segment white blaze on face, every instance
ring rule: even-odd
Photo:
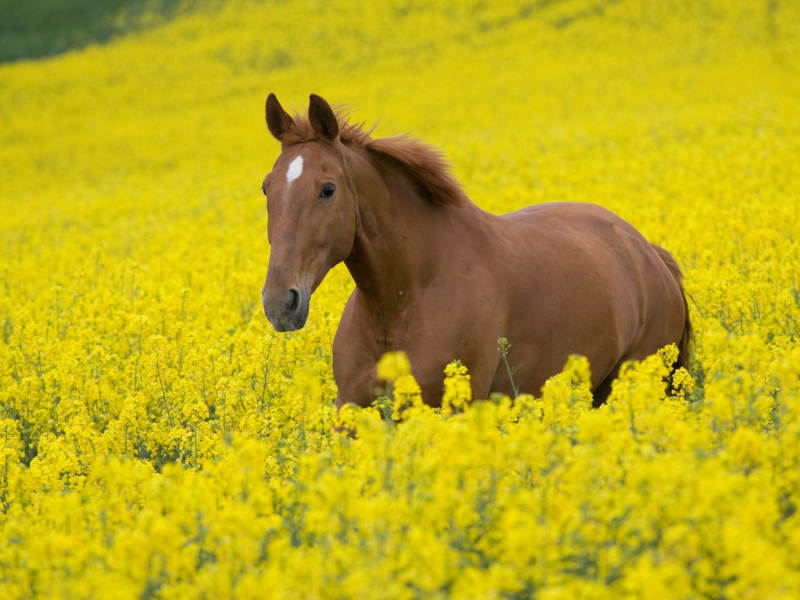
[[[303,157],[298,155],[290,164],[286,174],[287,182],[290,186],[294,180],[295,180],[302,174],[303,166]]]

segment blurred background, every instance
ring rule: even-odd
[[[134,0],[0,0],[0,62],[47,57],[69,50],[80,49],[91,43],[102,43],[127,31],[149,27],[163,22],[185,11],[198,8],[197,4],[179,0],[161,0],[146,2]]]

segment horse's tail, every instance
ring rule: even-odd
[[[690,319],[687,296],[682,284],[683,275],[679,266],[672,255],[666,250],[655,244],[651,244],[676,281],[679,287],[683,301],[685,310],[685,320],[682,335],[678,344],[679,354],[675,367],[689,369],[689,362],[691,349],[694,339],[694,334]]]

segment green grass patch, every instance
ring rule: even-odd
[[[157,0],[153,1],[127,0],[0,0],[0,62],[42,58],[85,47],[93,43],[103,43],[122,33],[159,24],[195,6],[195,3],[178,0]]]

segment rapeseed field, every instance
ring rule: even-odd
[[[800,11],[785,1],[577,0],[501,3],[391,0],[380,3],[233,0],[198,5],[172,21],[55,58],[0,65],[0,598],[661,598],[756,599],[800,597]],[[387,356],[380,366],[395,392],[371,408],[335,410],[330,344],[353,281],[340,264],[313,295],[307,327],[290,335],[273,333],[261,310],[260,293],[269,257],[261,182],[280,150],[264,126],[264,101],[269,91],[303,110],[310,92],[351,105],[354,121],[380,121],[375,136],[412,132],[445,151],[471,199],[497,214],[544,201],[586,201],[607,206],[675,255],[684,272],[697,339],[690,374],[668,375],[674,347],[624,370],[606,406],[591,410],[585,361],[575,357],[541,390],[524,390],[519,398],[470,399],[467,371],[456,363],[442,373],[445,411],[423,407],[403,356]]]

